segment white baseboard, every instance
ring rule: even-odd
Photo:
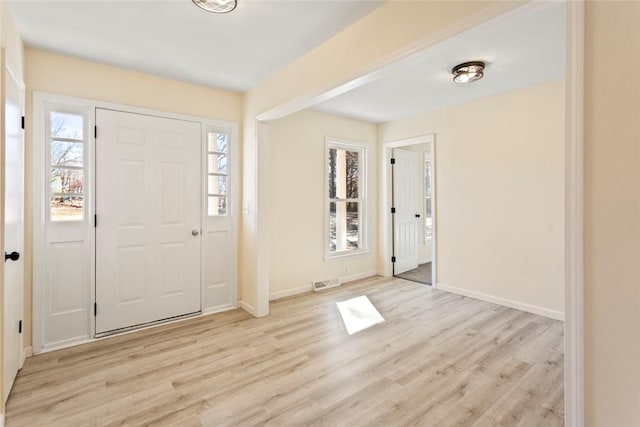
[[[91,338],[88,336],[79,337],[63,340],[43,345],[38,352],[38,354],[43,353],[54,351],[71,347],[91,342]]]
[[[309,292],[313,290],[313,286],[311,284],[298,287],[270,293],[269,298],[270,301],[288,297],[300,294]]]
[[[255,317],[260,317],[257,315],[257,311],[254,306],[250,304],[243,300],[239,300],[238,303],[240,308],[241,308],[249,313]]]
[[[202,314],[203,315],[208,315],[233,310],[238,308],[237,306],[229,304],[230,305],[225,305],[207,308],[203,309]]]
[[[430,258],[424,258],[426,259],[422,259],[418,261],[418,264],[423,264],[432,262]]]
[[[32,356],[32,347],[30,346],[22,349],[21,355],[19,363],[20,369],[23,367],[25,362],[27,358]]]
[[[4,414],[0,414],[0,427],[4,427],[5,422],[4,421]]]
[[[365,272],[347,276],[340,277],[340,280],[342,284],[357,280],[358,280],[375,276],[379,273],[378,272],[374,270],[374,271]]]
[[[384,270],[377,270],[376,274],[379,276],[384,277],[392,277],[390,276],[386,276],[386,274]]]
[[[297,295],[304,293],[309,292],[313,290],[313,286],[311,284],[298,287],[270,293],[269,298],[270,301]],[[379,275],[379,271],[370,271],[368,272],[361,273],[340,277],[339,279],[342,285],[349,282]]]
[[[520,310],[557,320],[564,321],[564,313],[533,305],[477,292],[464,289],[439,283],[437,283],[436,289],[488,302]]]

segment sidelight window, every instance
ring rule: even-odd
[[[432,211],[433,185],[433,164],[431,154],[425,152],[424,171],[424,191],[425,197],[424,242],[426,245],[433,237],[433,215]]]
[[[226,215],[228,212],[228,176],[229,172],[228,168],[230,135],[225,132],[207,132],[207,216],[213,216]]]
[[[85,201],[85,169],[86,117],[82,114],[73,113],[51,110],[48,115],[48,123],[49,173],[49,212],[51,221],[72,221],[84,219]]]

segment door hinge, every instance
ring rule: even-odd
[[[94,316],[97,316],[97,303],[94,303]]]
[[[94,214],[94,228],[98,227],[97,226],[97,214]]]
[[[94,138],[98,139],[97,138],[97,126],[94,126]]]
[[[21,119],[21,127],[24,131],[25,127],[25,116],[22,116]]]
[[[391,257],[391,262],[394,263],[396,262],[396,257],[394,256]]]
[[[394,165],[396,160],[395,158],[391,158],[390,161],[391,164]]]
[[[396,213],[396,209],[395,207],[391,207],[391,214],[395,214]]]
[[[22,332],[22,320],[20,320],[19,323],[19,327],[18,329],[20,335]]]

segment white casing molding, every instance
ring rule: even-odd
[[[380,255],[383,261],[383,272],[382,276],[389,277],[393,275],[393,268],[391,260],[392,252],[391,248],[393,239],[392,220],[391,207],[393,203],[392,192],[392,175],[390,162],[393,148],[403,147],[422,144],[429,144],[434,160],[436,148],[435,139],[435,134],[429,134],[395,141],[383,142],[381,149],[380,162],[381,160],[381,176],[379,181],[380,189],[380,209],[381,215],[379,223],[379,241]],[[437,253],[436,249],[437,233],[437,201],[436,182],[437,168],[436,161],[434,161],[432,173],[432,207],[433,223],[432,256],[432,281],[434,284],[437,279],[436,271],[437,263]]]
[[[565,425],[569,427],[583,427],[585,423],[584,392],[584,272],[583,246],[584,242],[583,217],[584,193],[583,179],[584,79],[584,0],[566,1],[567,12],[566,69],[566,129],[565,152],[565,312],[565,375],[564,380],[565,402]]]
[[[531,313],[556,320],[564,321],[564,313],[533,305],[509,299],[498,297],[483,293],[469,290],[462,288],[439,283],[438,282],[436,287],[438,290],[447,292],[484,301],[512,308]]]

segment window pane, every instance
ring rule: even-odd
[[[334,199],[336,198],[336,164],[337,150],[332,148],[333,149],[329,149],[328,166],[328,176],[329,194],[329,198]]]
[[[228,214],[227,213],[227,204],[226,197],[222,196],[208,196],[207,211],[208,216],[224,215]]]
[[[51,168],[51,193],[83,193],[83,170],[62,168]]]
[[[344,202],[331,202],[329,210],[330,221],[329,222],[329,252],[335,252],[358,249],[359,247],[359,230],[360,226],[359,221],[359,206],[358,202]]]
[[[337,244],[336,235],[337,223],[336,225],[337,220],[336,216],[337,214],[336,210],[337,210],[336,202],[330,202],[329,214],[330,218],[329,219],[329,251],[334,253],[337,249]]]
[[[51,125],[50,129],[52,137],[57,138],[65,138],[83,140],[83,119],[82,115],[56,112],[50,112],[50,123]]]
[[[359,152],[347,151],[345,152],[346,160],[346,198],[358,198],[359,168]]]
[[[208,178],[208,194],[212,194],[227,195],[227,177],[223,176],[213,176],[209,175]]]
[[[432,195],[432,161],[426,161],[425,164],[425,239],[431,239],[433,235]]]
[[[359,249],[359,230],[360,226],[359,213],[359,207],[357,202],[348,202],[347,205],[347,249]]]
[[[227,174],[227,154],[208,154],[208,173],[214,173]]]
[[[340,149],[329,148],[328,165],[328,178],[329,198],[336,198],[340,199],[351,198],[359,198],[359,152]]]
[[[228,134],[211,132],[208,135],[208,152],[215,152],[228,153],[228,142],[229,138]]]
[[[55,140],[51,142],[51,165],[76,166],[83,167],[83,143],[77,142],[57,141]]]
[[[50,216],[52,221],[58,221],[83,220],[83,214],[84,198],[80,196],[78,197],[62,197],[52,196],[50,199]]]

